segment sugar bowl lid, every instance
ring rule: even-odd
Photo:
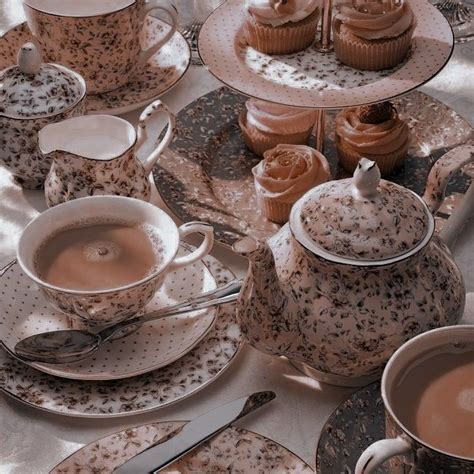
[[[290,227],[297,240],[312,252],[328,260],[339,263],[370,266],[386,265],[405,258],[416,253],[430,240],[434,230],[434,219],[424,201],[417,195],[408,189],[389,181],[380,179],[380,172],[375,162],[362,158],[359,163],[352,178],[328,182],[314,188],[305,194],[293,207],[290,217]]]
[[[34,43],[28,42],[21,47],[17,55],[18,65],[10,67],[0,72],[0,116],[16,119],[30,119],[57,115],[75,106],[86,95],[86,85],[84,79],[77,73],[61,65],[47,63],[43,63],[39,50]]]

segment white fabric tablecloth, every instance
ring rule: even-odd
[[[241,426],[270,437],[286,446],[314,467],[317,440],[324,422],[339,403],[343,401],[352,390],[321,384],[301,375],[285,361],[260,354],[251,347],[245,347],[231,368],[214,383],[194,396],[171,407],[144,415],[115,419],[94,420],[69,418],[37,411],[4,396],[0,396],[0,473],[45,473],[60,461],[85,444],[97,438],[124,428],[161,420],[190,419],[232,399],[257,390],[270,389],[278,393],[277,401],[242,422]],[[11,259],[15,252],[17,239],[23,227],[35,214],[45,209],[42,192],[24,190],[13,184],[8,173],[0,167],[0,264]],[[470,121],[474,122],[472,79],[474,55],[474,45],[458,45],[448,67],[438,76],[421,89],[449,105]],[[219,82],[202,67],[191,67],[183,81],[161,99],[177,112],[198,97],[220,86]],[[474,256],[472,240],[474,233],[473,220],[459,239],[456,249],[456,255],[465,276],[468,291],[474,291]],[[17,0],[0,0],[0,34],[22,18],[21,3]],[[225,249],[215,246],[213,254],[241,276],[245,274],[246,262]],[[140,111],[125,114],[124,118],[136,123]],[[163,205],[155,189],[152,203]],[[155,122],[156,132],[162,124]],[[467,307],[471,306],[469,297]]]

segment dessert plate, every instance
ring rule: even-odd
[[[134,377],[115,381],[80,381],[55,377],[34,369],[9,356],[4,350],[0,349],[0,390],[17,400],[30,406],[49,412],[66,416],[92,418],[119,417],[140,414],[168,406],[189,397],[214,381],[227,369],[236,358],[242,345],[242,338],[235,316],[235,302],[219,307],[215,325],[211,330],[195,348],[179,359],[163,368]],[[218,285],[223,285],[235,277],[231,272],[213,257],[207,255],[203,260],[210,270]],[[185,247],[192,250],[190,246]]]
[[[80,380],[113,380],[139,375],[165,366],[177,360],[198,344],[211,329],[216,317],[216,308],[183,314],[144,324],[136,331],[126,337],[105,342],[93,356],[80,362],[59,365],[40,363],[30,363],[32,367],[55,376]],[[18,265],[14,265],[2,278],[0,305],[0,324],[2,328],[1,341],[8,351],[12,351],[18,341],[33,334],[67,328],[71,326],[66,315],[52,308],[36,285],[23,273]],[[216,288],[216,282],[206,266],[200,261],[166,274],[164,283],[146,308],[146,312],[177,303],[187,298]],[[182,247],[179,253],[182,255],[190,252]]]
[[[274,472],[283,473],[313,473],[312,469],[302,460],[283,446],[261,435],[239,428],[231,426],[160,472],[165,473],[228,473],[233,472],[238,473],[253,472],[266,473]],[[159,439],[185,424],[185,421],[168,421],[154,423],[126,429],[104,437],[89,444],[74,453],[55,467],[49,474],[59,474],[73,472],[111,472],[147,448]]]
[[[380,395],[380,383],[376,382],[354,393],[351,397],[340,405],[332,414],[323,427],[318,444],[316,458],[316,473],[321,474],[346,473],[353,472],[359,457],[365,449],[375,441],[385,437],[385,414],[383,402]],[[388,466],[377,469],[377,474],[389,473]]]
[[[183,221],[202,220],[213,224],[217,241],[228,247],[244,235],[250,234],[257,238],[265,238],[274,234],[280,227],[265,219],[258,213],[251,170],[261,159],[246,148],[237,121],[247,97],[223,87],[200,98],[186,107],[177,115],[176,134],[169,148],[161,157],[153,172],[156,186],[161,196],[171,211]],[[428,173],[433,163],[446,151],[469,140],[472,135],[472,129],[468,122],[445,105],[420,92],[413,92],[394,101],[401,117],[408,121],[411,131],[411,144],[405,165],[389,178],[421,194],[424,189]],[[327,113],[326,128],[325,155],[330,163],[333,177],[340,178],[349,176],[339,167],[334,142],[334,120],[336,112],[332,111]],[[440,216],[447,218],[460,194],[467,190],[469,178],[459,172],[447,191],[452,195]]]
[[[198,41],[199,55],[211,73],[227,85],[247,95],[273,102],[294,106],[324,108],[339,108],[385,100],[403,94],[420,86],[437,74],[449,60],[453,50],[453,34],[447,21],[439,11],[425,0],[411,0],[410,4],[416,17],[417,26],[414,32],[411,52],[405,62],[392,69],[378,72],[361,71],[345,66],[336,59],[333,52],[325,54],[317,52],[313,47],[292,55],[272,56],[260,53],[246,44],[243,33],[243,24],[245,20],[244,2],[240,0],[229,0],[211,14],[202,27]]]
[[[124,86],[107,93],[92,95],[87,96],[86,107],[87,113],[119,115],[144,106],[162,95],[176,85],[184,75],[190,64],[191,52],[188,44],[180,33],[176,32],[170,41],[155,54],[142,69],[138,71],[128,84]],[[26,22],[9,29],[0,39],[0,70],[15,64],[17,60],[16,55],[19,47],[27,41],[31,41],[32,37]],[[143,43],[144,47],[157,42],[165,33],[169,27],[164,21],[148,16],[144,30]]]

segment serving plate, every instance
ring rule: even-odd
[[[226,87],[222,87],[198,99],[179,112],[177,116],[176,134],[169,148],[161,157],[153,172],[156,187],[167,206],[182,221],[204,220],[214,225],[216,240],[226,246],[230,246],[241,237],[250,234],[257,238],[267,238],[278,230],[279,226],[268,221],[261,216],[256,203],[253,178],[251,170],[261,159],[246,148],[238,124],[238,116],[244,105],[246,97]],[[472,136],[472,129],[468,122],[447,106],[424,94],[416,91],[394,100],[401,117],[407,120],[411,131],[411,143],[408,156],[403,167],[391,175],[390,179],[421,194],[424,190],[428,173],[434,162],[448,150],[470,140]],[[339,167],[334,141],[334,122],[336,111],[329,111],[327,117],[324,153],[330,164],[333,177],[340,178],[349,176]],[[439,225],[450,214],[469,184],[471,178],[459,172],[448,187],[449,199],[439,214]]]
[[[167,92],[181,80],[190,65],[191,55],[188,43],[179,32],[175,32],[171,40],[149,59],[145,66],[138,70],[128,84],[107,93],[88,95],[86,103],[86,109],[87,113],[120,115],[144,106]],[[19,47],[28,41],[33,40],[26,21],[8,30],[0,39],[0,70],[15,64]],[[142,42],[145,48],[157,42],[167,31],[170,25],[159,19],[148,16],[146,20]]]
[[[166,318],[144,324],[137,330],[126,337],[105,342],[93,356],[77,363],[61,364],[31,363],[32,367],[55,376],[80,380],[113,380],[130,377],[152,371],[172,363],[187,353],[201,341],[211,329],[215,321],[217,309],[212,308],[186,314]],[[19,265],[15,265],[0,279],[0,313],[1,341],[6,348],[13,352],[15,344],[20,340],[37,333],[70,328],[67,316],[50,305],[39,288],[23,273]],[[147,312],[177,303],[190,297],[216,288],[216,282],[207,267],[201,262],[197,262],[167,273],[164,282],[146,308]],[[178,254],[184,255],[190,252],[182,245]]]
[[[451,56],[454,44],[452,30],[443,15],[426,0],[409,0],[417,22],[413,36],[411,52],[403,63],[392,69],[376,72],[360,71],[344,65],[336,59],[334,53],[320,53],[312,46],[301,52],[289,55],[273,56],[260,53],[246,44],[243,32],[246,12],[242,0],[228,0],[211,14],[201,28],[198,43],[200,57],[211,73],[225,84],[246,95],[286,105],[321,108],[339,108],[385,100],[404,94],[422,85],[436,75],[445,65]]]

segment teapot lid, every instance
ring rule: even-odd
[[[86,94],[86,85],[84,79],[77,73],[63,66],[47,63],[43,63],[38,49],[34,43],[28,42],[21,47],[18,53],[18,65],[10,67],[0,72],[0,115],[16,119],[26,119],[50,116],[54,116],[71,108],[79,102]]]
[[[386,265],[415,254],[430,240],[434,230],[434,219],[427,206],[421,198],[413,192],[392,182],[381,179],[380,172],[375,162],[362,158],[359,163],[352,178],[328,182],[315,187],[306,193],[293,207],[290,217],[290,227],[297,240],[312,252],[328,260],[353,265]]]

